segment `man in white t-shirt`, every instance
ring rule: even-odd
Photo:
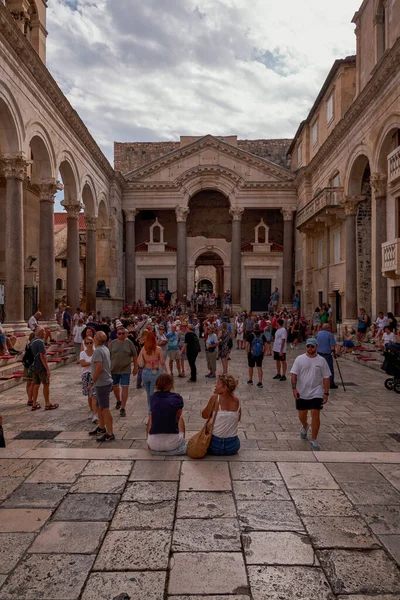
[[[287,361],[286,363],[287,340],[287,331],[284,326],[284,320],[280,318],[277,322],[277,327],[274,340],[273,349],[274,359],[276,363],[277,373],[273,378],[282,381],[286,381]]]
[[[330,377],[331,373],[328,364],[325,359],[317,354],[317,339],[311,338],[306,341],[306,354],[301,355],[296,358],[291,370],[291,379],[293,394],[295,399],[300,421],[302,425],[300,435],[301,439],[307,440],[308,422],[308,410],[311,410],[311,429],[312,433],[311,446],[312,450],[316,451],[320,449],[317,440],[320,424],[320,412],[324,404],[328,403],[330,384]]]
[[[28,319],[28,326],[34,333],[36,328],[38,326],[38,322],[41,317],[42,317],[42,313],[39,311],[38,311]]]

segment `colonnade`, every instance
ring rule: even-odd
[[[242,241],[241,237],[242,229],[242,218],[245,208],[238,206],[232,206],[229,211],[232,218],[231,249],[231,289],[232,305],[239,307],[241,303],[241,286],[242,268],[241,251]],[[177,282],[177,298],[182,301],[188,292],[188,285],[187,272],[188,268],[187,247],[187,219],[189,212],[189,207],[178,205],[175,210],[177,226],[177,252],[176,256]],[[282,302],[286,304],[292,304],[294,271],[293,269],[294,207],[282,208],[284,223],[283,279]],[[136,299],[136,273],[135,250],[135,218],[138,212],[135,210],[126,212],[126,239],[125,262],[126,301],[130,304]]]

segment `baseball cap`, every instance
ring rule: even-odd
[[[317,339],[315,338],[309,338],[306,342],[306,346],[308,345],[312,345],[317,346],[318,344]]]

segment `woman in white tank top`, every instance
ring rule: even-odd
[[[213,431],[212,439],[208,451],[209,454],[218,455],[232,455],[237,453],[240,447],[240,441],[238,435],[238,423],[241,417],[240,403],[234,392],[239,382],[233,376],[226,374],[218,377],[215,387],[214,394],[209,401],[202,413],[202,417],[206,419],[211,419],[214,411],[217,410]]]

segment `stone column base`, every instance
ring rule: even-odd
[[[5,322],[4,327],[5,328],[7,333],[24,334],[28,334],[29,335],[31,331],[28,327],[26,322],[24,321],[19,321],[17,322],[6,323]]]
[[[243,309],[242,309],[241,305],[237,304],[232,304],[231,307],[231,312],[234,316],[237,313],[241,313]]]

